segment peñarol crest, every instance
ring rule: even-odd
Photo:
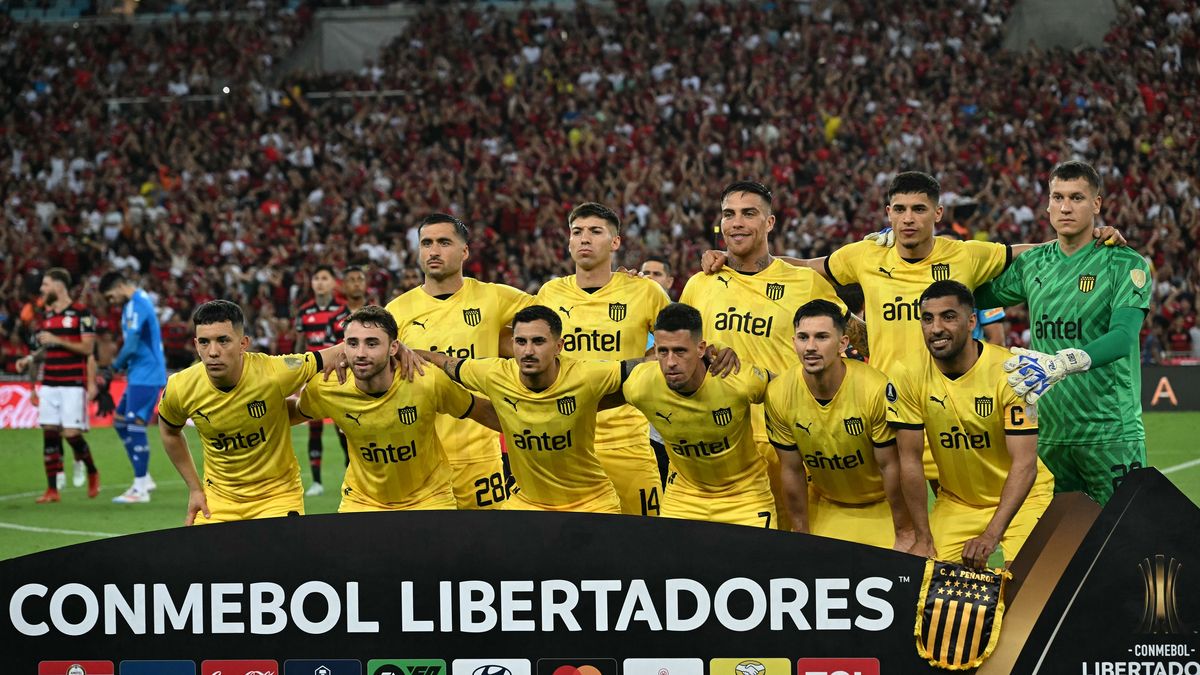
[[[953,563],[929,560],[926,564],[917,610],[915,634],[918,654],[933,666],[954,670],[964,670],[977,667],[992,653],[999,638],[1004,609],[1003,594],[1005,581],[1012,575],[1006,570],[977,570]]]
[[[609,303],[608,312],[610,319],[615,322],[619,322],[624,320],[627,314],[627,305],[624,303]]]
[[[1095,288],[1096,280],[1096,276],[1093,274],[1084,274],[1079,277],[1078,287],[1081,292],[1086,293],[1090,293]]]
[[[780,283],[767,283],[765,292],[767,297],[772,300],[777,301],[783,297],[785,290],[785,286]]]

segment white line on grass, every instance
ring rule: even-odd
[[[0,528],[7,529],[38,533],[56,534],[102,538],[120,536],[122,534],[113,533],[84,531],[37,527],[22,525],[11,523],[0,522]]]
[[[1169,467],[1160,470],[1165,475],[1190,468],[1194,466],[1200,465],[1200,458]]]
[[[0,495],[0,501],[19,499],[40,495],[44,491],[32,491],[5,495]]]
[[[0,495],[0,501],[5,501],[19,499],[42,495],[44,491],[40,490],[38,491],[33,491],[18,493],[4,495]],[[172,488],[184,485],[183,480],[171,480],[158,483],[158,487],[167,487]],[[103,493],[104,488],[100,489]]]

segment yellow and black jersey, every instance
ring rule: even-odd
[[[174,427],[182,427],[190,417],[195,425],[203,448],[203,470],[206,488],[228,501],[236,502],[251,501],[282,495],[301,489],[299,470],[291,439],[289,414],[284,400],[321,369],[316,353],[276,356],[248,352],[243,355],[242,373],[237,384],[229,392],[216,388],[200,362],[169,377],[159,407],[160,420]]]
[[[456,378],[464,385],[487,396],[492,402],[504,430],[511,467],[523,498],[535,504],[551,507],[582,502],[612,490],[612,484],[595,456],[596,411],[601,398],[620,389],[622,381],[622,363],[615,361],[583,361],[560,357],[558,377],[551,386],[541,391],[533,391],[521,383],[518,363],[511,359],[466,359],[458,364]]]
[[[963,503],[981,507],[996,506],[1011,465],[1011,457],[1006,446],[1006,435],[1037,434],[1036,408],[1027,404],[1008,386],[1002,365],[1011,355],[1005,348],[972,340],[966,347],[980,350],[979,358],[970,370],[955,378],[944,375],[926,350],[922,358],[898,365],[893,379],[894,389],[888,401],[888,423],[895,428],[923,429],[937,466],[941,488]],[[1053,477],[1039,459],[1035,488],[1045,483],[1052,483]]]
[[[696,488],[722,494],[739,492],[766,476],[767,464],[756,448],[753,435],[751,405],[763,402],[767,386],[767,374],[756,367],[744,363],[740,372],[724,378],[707,375],[699,388],[689,396],[670,390],[658,362],[647,362],[636,366],[623,386],[625,399],[655,423],[670,457],[671,467]]]
[[[659,284],[648,279],[615,273],[605,285],[597,289],[582,289],[574,275],[549,280],[536,295],[536,302],[557,311],[563,323],[564,356],[588,360],[625,360],[644,356],[649,335],[659,312],[671,302]],[[596,449],[648,447],[649,425],[644,417],[630,406],[622,406],[599,413],[595,444]]]
[[[331,418],[347,438],[350,464],[343,483],[343,498],[378,508],[398,508],[450,482],[450,472],[442,443],[434,428],[439,415],[460,419],[470,413],[475,398],[439,369],[427,368],[424,375],[417,375],[410,383],[397,371],[388,390],[377,397],[362,391],[351,377],[341,385],[334,379],[313,378],[304,389],[299,405],[301,414],[313,419]]]
[[[421,287],[414,288],[392,300],[386,307],[397,321],[400,341],[410,348],[442,353],[455,358],[479,358],[500,356],[498,346],[501,333],[517,312],[533,303],[533,296],[507,285],[483,282],[466,277],[461,288],[446,298],[432,296]],[[439,417],[436,423],[436,433],[449,453],[451,461],[465,463],[486,460],[499,455],[499,434],[471,420],[459,420],[451,416]]]
[[[890,375],[894,364],[907,358],[927,353],[921,331],[919,297],[934,281],[952,279],[962,283],[972,290],[999,275],[1011,259],[1011,249],[1004,244],[976,241],[960,241],[935,236],[932,253],[920,261],[910,262],[901,257],[898,247],[884,248],[866,240],[841,247],[826,259],[826,273],[839,284],[860,284],[864,294],[864,316],[867,327],[871,364]]]

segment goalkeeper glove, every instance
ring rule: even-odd
[[[1015,347],[1010,350],[1015,355],[1003,363],[1003,371],[1011,373],[1006,380],[1016,394],[1024,399],[1027,404],[1034,404],[1054,384],[1070,374],[1088,370],[1091,365],[1091,357],[1083,350],[1071,348],[1060,350],[1053,355]]]
[[[878,232],[870,233],[864,237],[863,241],[872,241],[878,246],[890,248],[894,246],[895,240],[895,234],[893,228],[886,227]]]
[[[102,369],[97,378],[97,392],[95,398],[97,405],[97,410],[96,415],[99,417],[106,417],[112,415],[116,410],[116,406],[110,391],[113,375],[111,370],[107,369]]]

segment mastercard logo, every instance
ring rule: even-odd
[[[563,665],[558,667],[553,671],[553,675],[603,675],[602,671],[597,667],[590,665],[582,665],[578,666],[570,665]]]

